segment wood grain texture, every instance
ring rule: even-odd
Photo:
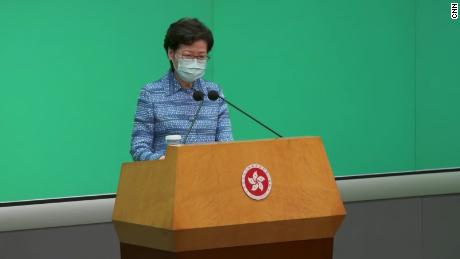
[[[193,145],[177,148],[178,162],[174,219],[174,229],[183,229],[274,221],[294,219],[313,218],[343,214],[344,209],[336,183],[320,138],[301,138],[297,139],[281,139],[265,141],[227,143],[223,144]],[[247,197],[242,190],[241,181],[241,173],[251,163],[259,163],[269,170],[273,182],[271,194],[264,200],[255,201]]]
[[[128,243],[171,251],[182,251],[263,243],[269,243],[308,239],[329,238],[334,236],[344,217],[345,211],[322,141],[319,137],[306,137],[269,140],[175,146],[168,147],[166,160],[162,161],[124,163],[113,218],[115,225],[119,224],[124,226],[117,228],[121,241]],[[252,163],[260,164],[269,170],[272,180],[272,191],[266,199],[259,201],[252,200],[244,193],[241,184],[241,176],[245,168]],[[138,237],[140,228],[144,236]]]
[[[175,189],[175,179],[176,159],[175,154],[170,154],[167,160],[155,161],[146,161],[123,164],[114,208],[113,217],[113,221],[129,222],[135,224],[146,225],[159,228],[171,229],[173,220]]]
[[[204,228],[181,230],[168,230],[121,222],[115,224],[117,232],[119,233],[119,239],[126,243],[134,245],[176,252],[210,249],[218,247],[228,247],[285,242],[300,240],[309,240],[333,237],[341,222],[339,216],[335,217],[326,217],[318,219],[312,219],[290,220],[274,222],[253,223],[249,224]]]

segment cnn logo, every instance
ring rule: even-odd
[[[451,3],[451,18],[455,20],[458,19],[458,3]]]

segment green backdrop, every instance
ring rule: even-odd
[[[159,79],[167,70],[169,65],[162,45],[164,35],[169,24],[183,16],[198,17],[214,31],[216,42],[206,78],[221,84],[228,98],[286,136],[318,135],[323,137],[336,176],[460,166],[459,111],[460,81],[457,49],[460,44],[460,21],[450,20],[450,0],[376,1],[359,0],[330,2],[294,0],[260,1],[187,0],[139,1],[52,1],[1,0],[0,8],[0,201],[8,201],[109,193],[116,191],[121,162],[130,161],[129,149],[132,124],[139,90],[145,83]],[[234,110],[230,110],[236,140],[269,138],[273,136]]]

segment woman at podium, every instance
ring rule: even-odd
[[[210,100],[207,96],[208,92],[213,90],[218,92],[220,96],[224,96],[221,88],[215,83],[203,79],[210,53],[214,43],[213,35],[209,28],[197,19],[193,18],[183,18],[171,24],[168,29],[164,40],[164,48],[170,63],[170,69],[161,79],[147,84],[142,88],[138,99],[132,134],[131,147],[131,155],[134,160],[152,160],[165,158],[166,144],[165,137],[169,135],[180,135],[183,143],[205,143],[219,141],[229,141],[233,140],[228,108],[225,102],[220,98],[214,101]]]

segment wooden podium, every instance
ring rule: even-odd
[[[113,216],[113,221],[120,240],[122,258],[256,258],[332,258],[333,238],[345,216],[345,210],[321,138],[317,137],[304,137],[254,141],[168,146],[166,160],[123,163]]]

